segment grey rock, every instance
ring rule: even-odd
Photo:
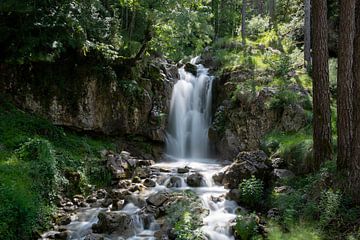
[[[136,231],[135,230],[136,225],[135,227],[132,217],[124,213],[116,212],[100,212],[98,216],[99,221],[95,224],[92,227],[93,232],[96,233],[114,234],[118,234],[123,237],[129,237],[134,235]]]
[[[206,185],[203,175],[202,175],[199,173],[193,173],[188,176],[186,180],[187,184],[191,187],[197,187],[204,186]]]
[[[146,187],[155,187],[156,186],[156,182],[153,180],[148,178],[143,181],[143,185]]]
[[[175,187],[176,188],[181,187],[182,183],[182,179],[180,177],[176,176],[171,176],[168,183],[167,183],[166,187],[171,188]]]
[[[160,192],[156,193],[155,193],[149,196],[146,201],[149,204],[158,207],[165,203],[169,198],[169,193],[165,191]]]
[[[275,178],[282,179],[290,179],[295,177],[295,175],[292,171],[285,169],[274,169],[273,172],[273,176],[274,174]]]

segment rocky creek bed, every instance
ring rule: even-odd
[[[191,207],[191,213],[199,219],[199,229],[203,234],[204,239],[214,240],[229,239],[234,239],[233,232],[233,227],[240,202],[237,187],[241,180],[251,175],[268,176],[276,174],[279,170],[272,168],[266,155],[262,151],[246,152],[240,153],[235,162],[227,165],[210,159],[171,159],[157,163],[152,160],[143,160],[132,157],[129,153],[124,151],[119,155],[109,151],[105,153],[107,160],[107,167],[111,170],[114,180],[113,186],[107,190],[101,189],[95,191],[87,197],[76,195],[71,199],[63,198],[58,202],[59,210],[54,219],[54,230],[43,233],[41,239],[84,239],[89,240],[112,239],[177,239],[173,231],[174,227],[170,220],[173,210],[178,210],[176,205],[179,201],[188,202]]]

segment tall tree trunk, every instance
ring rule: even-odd
[[[276,24],[276,18],[275,7],[276,9],[275,3],[276,5],[275,0],[269,0],[268,4],[270,19],[272,25],[275,26]]]
[[[353,73],[354,80],[353,85],[353,131],[351,163],[350,168],[350,173],[348,181],[349,192],[355,202],[359,204],[360,202],[360,146],[360,1],[357,1],[356,10],[356,30],[354,42]]]
[[[310,72],[311,64],[311,0],[305,0],[304,3],[305,12],[304,31],[304,55],[305,65],[308,72]]]
[[[313,138],[314,144],[313,148],[314,154],[314,162],[313,169],[319,169],[320,165],[325,161],[331,159],[332,155],[331,134],[331,122],[330,99],[328,63],[328,33],[327,10],[327,0],[317,0],[313,2],[312,10],[313,36],[313,116]]]
[[[246,0],[243,0],[242,3],[242,23],[241,27],[242,41],[243,46],[245,46],[246,42],[246,8],[247,4]]]
[[[339,37],[338,70],[337,99],[337,113],[338,119],[337,123],[338,143],[338,149],[337,166],[339,170],[346,169],[351,159],[352,124],[352,110],[353,66],[353,51],[355,28],[355,0],[340,1],[340,24],[339,29],[341,29]]]
[[[214,15],[213,28],[214,26],[214,39],[217,39],[219,35],[219,0],[212,0],[212,11]]]

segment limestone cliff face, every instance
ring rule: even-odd
[[[0,92],[9,95],[23,108],[50,119],[54,124],[69,127],[83,131],[90,131],[112,135],[125,135],[130,134],[141,135],[155,141],[164,141],[164,133],[171,95],[172,87],[177,77],[177,67],[163,60],[154,60],[144,66],[119,69],[106,68],[98,70],[94,65],[84,64],[80,65],[74,64],[41,64],[14,68],[8,65],[1,65],[0,82]]]
[[[209,132],[209,136],[214,145],[219,157],[223,159],[231,160],[235,158],[239,152],[258,150],[261,146],[261,141],[266,134],[274,130],[278,130],[284,132],[295,132],[309,124],[309,120],[301,103],[286,104],[276,108],[269,106],[279,93],[279,89],[275,87],[265,87],[260,90],[253,91],[250,89],[246,89],[237,95],[235,101],[232,94],[236,89],[237,83],[244,81],[249,77],[244,69],[227,73],[219,77],[214,85],[214,114],[212,127]],[[288,91],[292,91],[304,99],[308,96],[308,92],[302,92],[302,90],[294,86]]]

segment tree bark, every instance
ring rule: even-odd
[[[313,138],[314,144],[313,148],[314,154],[314,162],[312,167],[315,171],[320,168],[321,163],[327,160],[330,160],[332,156],[331,133],[331,122],[330,99],[328,63],[328,33],[327,10],[327,0],[317,0],[313,2],[312,10],[313,36],[313,116]]]
[[[348,181],[349,192],[353,199],[355,203],[359,204],[360,202],[360,146],[360,1],[357,1],[356,10],[356,25],[354,44],[353,67],[353,104],[353,130],[352,149],[350,169],[350,173]]]
[[[243,0],[242,3],[242,23],[241,27],[242,43],[244,47],[246,43],[246,8],[247,4],[246,0]]]
[[[272,25],[275,26],[276,24],[276,20],[275,5],[275,0],[269,0],[268,6],[269,10],[270,20]]]
[[[305,12],[304,31],[304,54],[305,66],[308,72],[310,72],[311,66],[311,0],[305,0],[304,3]]]
[[[352,90],[353,86],[353,53],[355,29],[355,0],[340,1],[340,24],[339,29],[341,29],[339,37],[338,69],[337,99],[337,113],[338,119],[337,123],[338,143],[338,149],[337,166],[339,170],[344,170],[348,168],[348,164],[351,160],[352,123],[352,116],[353,112],[352,105],[352,98],[353,94]]]

